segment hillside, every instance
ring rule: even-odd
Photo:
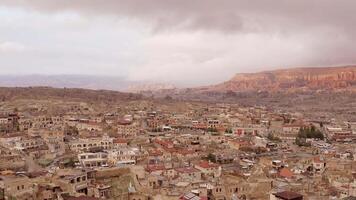
[[[154,91],[164,89],[171,89],[176,87],[171,84],[165,83],[161,83],[145,81],[133,81],[123,77],[117,76],[88,75],[69,75],[71,74],[63,75],[50,75],[39,74],[35,75],[0,75],[0,87],[36,87],[73,88],[79,88],[97,90],[109,90],[127,92],[137,93],[141,91]]]
[[[195,88],[176,89],[147,92],[141,94],[148,96],[153,96],[162,98],[167,97],[180,100],[187,100],[211,102],[219,102],[236,103],[250,106],[257,105],[261,105],[283,110],[299,111],[311,116],[315,116],[319,117],[331,114],[345,117],[345,119],[355,119],[356,107],[355,99],[356,97],[356,66],[348,66],[344,67],[299,68],[270,71],[255,73],[236,74],[233,78],[220,84]]]
[[[43,75],[37,74],[39,75],[0,75],[0,86],[5,87],[34,87],[38,86],[42,87],[44,86],[48,87],[61,88],[75,88],[92,89],[96,90],[100,89],[107,90],[124,91],[131,85],[136,83],[121,77],[112,76],[78,75]]]
[[[270,92],[312,90],[335,90],[348,88],[352,88],[356,86],[356,66],[348,66],[344,67],[329,67],[307,68],[301,68],[287,69],[254,73],[249,73],[237,74],[230,80],[220,84],[200,88],[200,89],[210,91],[218,91],[222,92],[227,91],[239,92],[254,91],[266,91]]]
[[[18,99],[50,99],[73,100],[83,100],[95,102],[112,102],[121,101],[138,100],[142,99],[142,96],[138,94],[118,92],[117,91],[101,90],[77,89],[73,88],[73,89],[64,88],[38,87],[0,87],[0,101],[6,101]]]

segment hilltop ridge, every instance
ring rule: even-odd
[[[343,67],[322,67],[304,68],[282,69],[278,70],[253,73],[245,73],[237,74],[231,79],[225,82],[215,85],[200,88],[209,91],[222,91],[220,92],[229,91],[239,92],[254,91],[267,91],[272,92],[294,90],[335,90],[339,89],[352,88],[356,86],[356,66],[347,66]]]

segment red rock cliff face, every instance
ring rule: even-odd
[[[301,68],[281,70],[261,72],[259,73],[255,73],[237,74],[229,81],[213,86],[207,87],[208,90],[219,91],[256,91],[260,90],[267,91],[290,90],[297,89],[308,89],[312,90],[325,89],[342,89],[356,86],[356,66],[350,66],[344,67]]]

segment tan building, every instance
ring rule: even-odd
[[[98,152],[96,153],[84,153],[78,154],[78,159],[80,164],[84,167],[96,167],[107,166],[108,157],[108,153],[102,152]]]
[[[195,165],[194,167],[199,170],[201,171],[202,175],[206,178],[210,177],[213,178],[220,177],[221,175],[222,167],[217,164],[206,161],[201,161],[201,162]]]
[[[91,149],[100,148],[105,150],[112,149],[113,147],[113,138],[111,138],[107,136],[102,136],[104,137],[96,138],[81,138],[70,142],[69,145],[69,146],[72,151],[79,152],[85,152],[90,150]]]
[[[20,150],[32,149],[40,147],[44,145],[44,141],[39,137],[35,137],[31,138],[23,138],[19,141],[16,141],[14,147],[15,149]]]
[[[32,126],[34,128],[42,129],[45,128],[49,128],[55,126],[59,126],[63,125],[63,121],[64,122],[62,117],[56,116],[50,117],[52,116],[38,116],[40,117],[36,117],[33,119]]]
[[[33,123],[31,119],[27,118],[23,118],[21,117],[18,121],[19,125],[19,129],[20,131],[24,131],[28,130],[32,127],[32,123]]]
[[[12,131],[16,131],[19,117],[18,116],[17,114],[7,113],[1,113],[0,116],[0,133],[8,133]]]
[[[176,168],[174,169],[179,177],[183,179],[190,180],[200,180],[201,178],[201,173],[198,169],[191,167],[183,167],[181,168]]]
[[[88,189],[90,181],[95,178],[95,171],[75,170],[69,170],[71,171],[65,170],[67,171],[62,171],[58,172],[57,177],[54,182],[58,185],[65,191],[69,193],[70,195],[79,196],[80,194],[84,194],[87,195],[88,193]]]
[[[35,188],[33,183],[28,177],[24,176],[1,176],[0,179],[0,184],[4,189],[5,197],[10,198],[14,198],[18,200],[35,200],[34,194]]]
[[[117,126],[117,130],[119,135],[125,138],[134,137],[139,133],[140,128],[138,124],[136,123],[132,123],[128,121],[121,121],[123,122],[119,122]]]
[[[132,165],[136,164],[137,157],[139,156],[139,150],[136,148],[121,148],[109,151],[108,152],[108,162],[112,165],[116,166],[125,165]]]

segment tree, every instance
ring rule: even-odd
[[[64,131],[65,135],[69,135],[74,136],[79,134],[79,131],[77,127],[73,126],[66,125]]]
[[[267,137],[267,139],[272,140],[270,141],[281,142],[282,141],[279,137],[275,136],[271,133],[269,133]]]
[[[315,126],[310,126],[312,127],[304,127],[300,128],[298,135],[297,135],[295,143],[300,146],[310,146],[310,145],[306,143],[306,139],[309,138],[324,140],[324,136],[322,132],[319,130],[317,130]]]
[[[166,95],[164,99],[170,101],[174,99],[171,97],[172,96]]]
[[[75,166],[75,159],[73,158],[69,158],[63,161],[65,167],[68,168],[74,168]]]
[[[227,128],[225,131],[225,133],[231,133],[229,134],[233,133],[233,132],[231,128]]]
[[[214,154],[210,153],[209,153],[207,157],[207,161],[208,160],[215,163],[216,161],[216,156]]]

